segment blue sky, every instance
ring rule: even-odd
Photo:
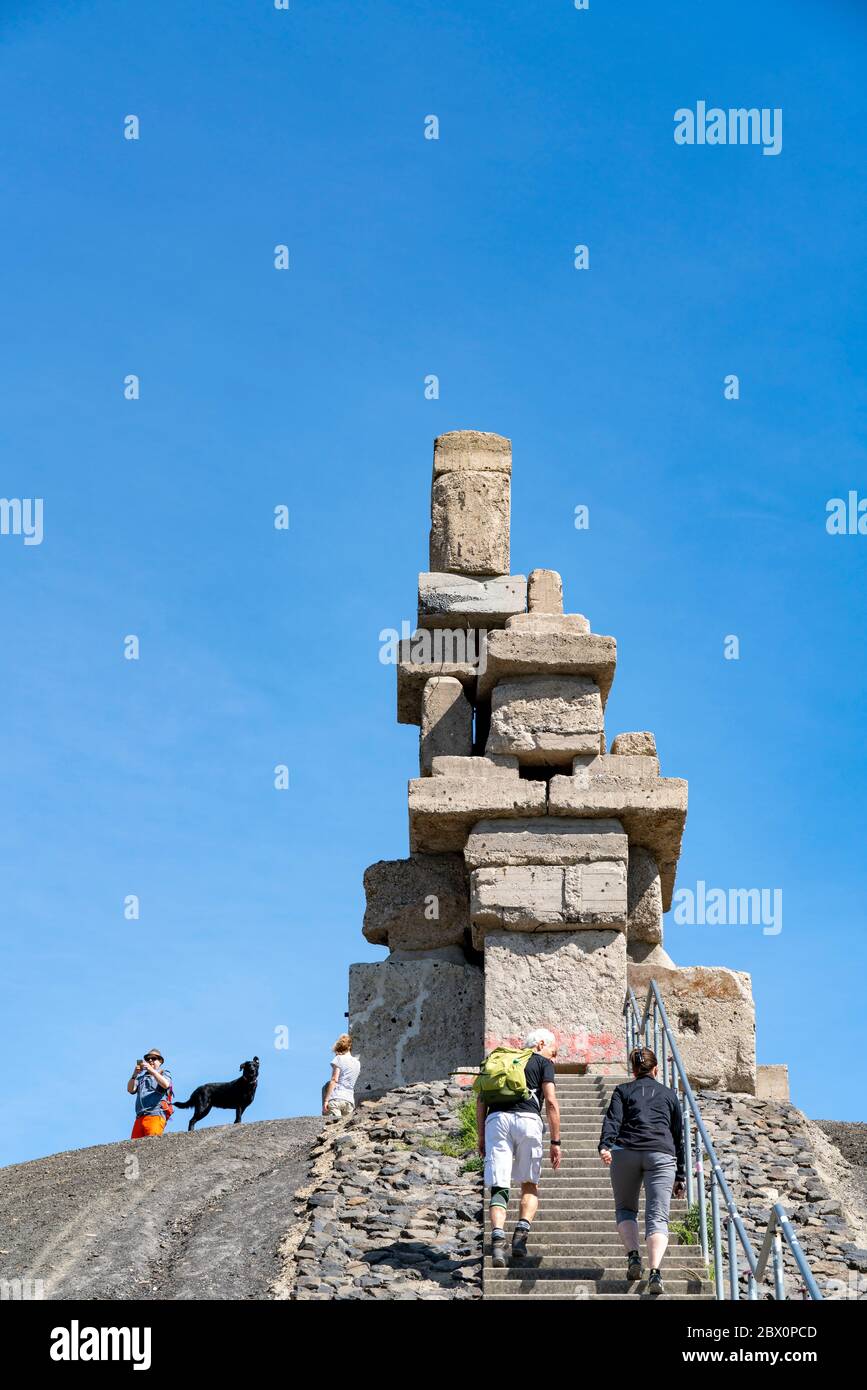
[[[867,488],[865,460],[865,11],[843,0],[692,7],[571,0],[368,4],[149,0],[7,1],[3,8],[3,496],[44,498],[44,543],[0,535],[4,669],[0,691],[4,1096],[2,1163],[127,1135],[132,1107],[123,1085],[142,1047],[163,1048],[180,1090],[231,1074],[254,1051],[264,1060],[254,1118],[313,1112],[345,1009],[348,963],[382,956],[361,938],[363,867],[407,852],[406,781],[417,770],[416,730],[395,724],[395,672],[378,661],[378,632],[414,615],[416,574],[426,568],[431,440],[449,428],[491,429],[513,438],[512,571],[548,566],[562,571],[568,605],[620,644],[607,729],[654,729],[665,773],[690,779],[690,811],[678,884],[783,888],[784,928],[667,926],[666,946],[679,964],[722,964],[753,973],[760,1061],[790,1063],[793,1097],[812,1117],[864,1119],[866,537],[826,534],[827,499]],[[696,103],[783,108],[783,152],[674,144],[673,113]],[[274,764],[290,766],[289,791],[273,790]],[[590,271],[573,269],[575,244],[590,246]],[[141,660],[123,659],[125,635],[140,636]],[[124,897],[140,895],[141,920],[124,920]],[[725,374],[740,376],[740,400],[723,399]],[[141,399],[124,400],[126,374],[140,375]],[[289,531],[273,530],[273,507],[289,506]],[[140,116],[141,139],[122,138],[126,115]],[[277,243],[290,247],[290,270],[272,268]],[[723,659],[725,635],[740,637],[740,660]],[[440,140],[422,138],[427,114],[439,116]],[[574,529],[577,504],[590,506],[590,530]],[[424,399],[426,375],[440,377],[439,400]],[[279,1025],[290,1029],[289,1051],[272,1046]]]

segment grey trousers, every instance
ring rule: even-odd
[[[633,1220],[637,1221],[640,1189],[643,1181],[645,1192],[645,1237],[658,1232],[668,1233],[671,1197],[676,1173],[676,1162],[673,1156],[664,1152],[645,1152],[619,1148],[613,1150],[610,1171],[617,1223]]]

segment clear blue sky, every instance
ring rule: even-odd
[[[255,1051],[264,1063],[253,1119],[313,1112],[345,1009],[348,964],[382,956],[361,938],[363,867],[407,852],[406,781],[416,770],[416,729],[395,725],[395,671],[378,663],[378,632],[414,615],[416,572],[425,569],[432,437],[465,426],[513,437],[513,572],[546,565],[563,572],[568,604],[620,644],[607,728],[655,730],[665,773],[690,779],[690,811],[678,883],[783,888],[784,929],[667,926],[666,945],[679,964],[721,964],[753,972],[760,1060],[790,1063],[794,1099],[813,1117],[864,1118],[866,538],[826,535],[826,500],[867,486],[865,462],[865,8],[851,0],[682,7],[596,0],[582,13],[567,0],[331,2],[128,0],[7,0],[3,7],[3,496],[44,498],[44,543],[0,535],[4,672],[0,690],[3,1163],[127,1135],[132,1105],[123,1084],[143,1047],[162,1047],[180,1090],[228,1076]],[[674,145],[673,111],[696,103],[783,108],[783,151]],[[573,269],[574,244],[590,245],[591,270]],[[140,374],[141,400],[123,399],[126,374]],[[739,374],[741,399],[723,400],[725,374]],[[273,790],[273,766],[290,766],[290,790]],[[290,246],[291,270],[273,269],[275,244]],[[725,635],[740,636],[740,661],[723,660]],[[140,636],[141,660],[123,659],[125,635]],[[124,920],[123,900],[140,895],[141,921]],[[122,138],[127,114],[141,118],[139,142]],[[288,533],[271,524],[278,503],[291,509]],[[440,117],[440,140],[422,138],[427,114]],[[572,525],[578,503],[591,507],[590,530]],[[290,1028],[289,1052],[273,1049],[277,1026]],[[440,377],[440,400],[423,398],[429,373]]]

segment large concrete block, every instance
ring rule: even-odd
[[[552,777],[549,785],[548,814],[585,818],[615,818],[621,821],[632,845],[649,849],[659,866],[664,910],[670,909],[687,808],[687,783],[683,779],[663,778],[647,781],[610,774],[589,777],[582,775]]]
[[[473,711],[462,684],[456,677],[436,676],[427,681],[422,694],[419,752],[420,772],[424,775],[430,774],[434,757],[441,756],[471,757],[473,737]]]
[[[628,867],[628,907],[627,934],[629,942],[638,941],[649,944],[661,944],[663,939],[661,880],[656,860],[648,850],[637,846],[630,849]]]
[[[470,910],[474,925],[503,929],[535,931],[547,926],[562,924],[565,920],[564,901],[564,870],[558,867],[529,865],[480,869],[471,874]]]
[[[646,731],[620,733],[614,739],[611,746],[611,753],[615,755],[656,757],[657,752],[655,738],[652,732]]]
[[[655,781],[659,775],[659,763],[657,758],[648,756],[628,756],[603,753],[597,756],[577,756],[572,762],[572,776],[587,778],[592,777],[611,776],[642,781]]]
[[[502,575],[508,573],[510,566],[510,478],[505,472],[443,472],[434,478],[431,499],[430,566],[432,572],[456,572],[472,575]]]
[[[790,1095],[788,1069],[787,1064],[762,1064],[757,1066],[756,1096],[761,1099],[790,1102]]]
[[[364,875],[366,901],[363,934],[371,943],[388,946],[392,951],[417,950],[435,950],[464,945],[469,939],[469,896],[467,876],[462,857],[456,853],[377,862],[366,869]]]
[[[589,621],[583,614],[549,614],[536,611],[516,614],[508,618],[505,624],[506,631],[537,635],[582,634],[589,634],[591,630]]]
[[[420,573],[419,578],[418,601],[418,627],[472,627],[485,629],[503,627],[512,616],[525,614],[527,602],[527,579],[522,575],[500,575],[482,579],[446,573]]]
[[[597,681],[604,706],[613,681],[616,662],[616,643],[614,638],[580,631],[556,631],[544,634],[508,628],[490,633],[487,642],[485,668],[479,675],[478,694],[485,699],[499,682],[522,676],[585,676]]]
[[[472,430],[448,432],[436,438],[434,444],[433,477],[437,477],[443,473],[477,471],[511,474],[511,440],[493,433]]]
[[[431,776],[410,781],[408,792],[410,837],[410,848],[413,853],[438,853],[463,850],[470,830],[479,820],[490,818],[510,819],[545,814],[546,788],[544,782],[522,779],[517,772],[504,768],[496,775],[472,776]]]
[[[459,778],[497,776],[517,772],[519,765],[517,758],[503,755],[458,757],[445,755],[435,757],[432,764],[432,775],[437,776],[446,776]]]
[[[563,613],[563,591],[562,578],[558,572],[546,569],[535,569],[530,572],[528,587],[528,608],[531,613],[557,615]]]
[[[499,1045],[521,1046],[531,1028],[546,1027],[554,1033],[559,1047],[558,1062],[581,1062],[600,1072],[625,1066],[625,1048],[622,1011],[626,988],[626,943],[622,931],[587,930],[575,932],[535,933],[489,932],[485,939],[485,998],[484,1043],[486,1052]]]
[[[444,629],[418,629],[412,637],[399,642],[397,670],[397,719],[399,723],[420,725],[423,690],[428,680],[435,676],[451,676],[460,680],[470,699],[474,699],[480,655],[484,661],[485,648],[484,641],[475,629],[450,628]]]
[[[349,973],[349,1029],[353,1037],[353,1050],[362,1062],[357,1094],[378,1093],[413,1083],[447,1078],[452,1071],[479,1065],[483,1058],[484,976],[479,967],[431,960],[414,960],[351,965]]]
[[[526,932],[569,930],[600,926],[624,930],[626,923],[626,865],[621,861],[599,861],[566,867],[535,865],[493,867],[474,870],[470,877],[470,910],[473,929],[473,943],[478,947],[486,932],[493,929]]]
[[[646,961],[627,965],[629,981],[642,1009],[651,977],[657,982],[690,1081],[694,1088],[729,1091],[756,1094],[755,1013],[749,974],[720,967],[686,967],[667,969]]]
[[[516,755],[523,765],[571,766],[573,758],[579,755],[595,755],[600,753],[603,716],[599,687],[591,678],[572,676],[523,677],[501,682],[492,692],[490,732],[486,744],[486,753]]]
[[[514,865],[569,865],[602,861],[628,863],[628,841],[621,824],[615,820],[573,820],[566,818],[544,816],[539,818],[507,821],[487,820],[475,824],[468,838],[464,852],[465,862],[470,869]]]

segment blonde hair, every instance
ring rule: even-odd
[[[333,1049],[336,1054],[351,1053],[352,1041],[351,1034],[341,1034],[336,1041]]]

